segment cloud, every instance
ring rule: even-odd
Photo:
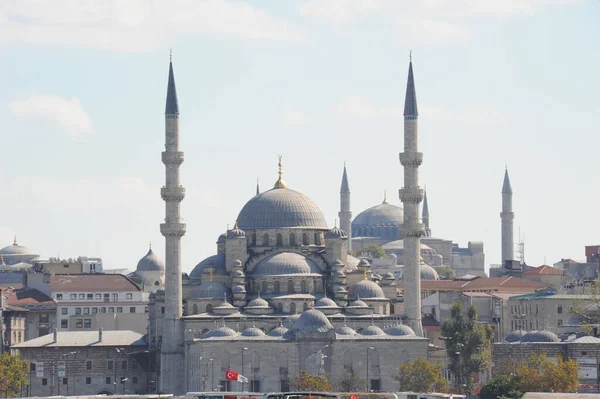
[[[51,95],[35,94],[24,100],[14,100],[9,103],[9,107],[13,115],[17,118],[23,120],[27,120],[36,122],[59,129],[73,136],[78,136],[88,134],[93,131],[93,124],[90,117],[83,107],[79,99],[76,97],[69,99]]]
[[[55,0],[51,2],[40,0],[7,0],[0,3],[0,45],[19,44],[46,46],[95,48],[117,51],[150,51],[179,36],[209,35],[230,38],[238,38],[251,40],[302,41],[306,39],[305,33],[289,21],[272,15],[250,4],[239,1],[225,0],[123,0]]]
[[[282,115],[282,121],[285,125],[292,126],[300,126],[309,124],[311,121],[309,116],[305,113],[301,111],[289,108],[285,108]]]

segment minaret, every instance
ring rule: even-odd
[[[338,214],[340,221],[340,228],[345,232],[348,238],[347,243],[347,248],[348,252],[351,252],[351,240],[352,236],[351,231],[351,225],[352,215],[350,201],[350,191],[349,187],[346,166],[344,163],[343,175],[341,184],[340,195],[340,210]]]
[[[422,209],[422,221],[424,225],[425,229],[425,236],[427,237],[431,237],[431,231],[429,221],[429,220],[428,199],[427,201],[426,187],[424,193]]]
[[[165,222],[160,225],[160,230],[165,239],[166,248],[165,267],[165,307],[162,338],[161,356],[160,391],[177,395],[183,393],[183,386],[181,382],[184,371],[182,312],[181,238],[185,233],[186,225],[181,222],[180,213],[180,203],[185,195],[185,190],[180,183],[179,168],[183,161],[184,155],[179,149],[179,112],[172,61],[169,65],[169,72],[165,116],[165,150],[162,154],[162,159],[166,169],[166,184],[161,189],[161,197],[165,201],[166,209]]]
[[[260,193],[259,182],[257,178],[256,189],[256,195],[257,197]]]
[[[408,78],[406,92],[404,114],[404,152],[400,153],[400,162],[404,169],[404,187],[399,190],[399,196],[404,208],[404,219],[402,227],[402,232],[404,244],[403,254],[404,260],[404,302],[406,322],[418,336],[423,336],[423,331],[421,317],[420,251],[420,237],[425,234],[424,227],[420,220],[419,210],[424,194],[418,183],[418,169],[423,159],[423,154],[418,151],[418,114],[412,64],[412,58],[409,64]]]
[[[510,261],[514,260],[514,255],[513,251],[514,247],[513,232],[513,224],[514,214],[512,204],[512,194],[513,194],[507,169],[505,169],[505,174],[502,189],[502,211],[500,215],[501,221],[502,268],[506,266],[506,261]]]

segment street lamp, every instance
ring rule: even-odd
[[[69,356],[73,356],[74,361],[75,359],[76,351],[72,351],[62,355],[65,357],[65,370],[67,373],[67,396],[69,396],[69,392],[68,373],[68,368],[67,366],[68,362],[68,358]],[[73,394],[75,394],[76,380],[76,374],[77,368],[73,366],[73,381],[74,383]]]
[[[370,392],[370,388],[369,371],[369,364],[370,354],[370,350],[374,350],[374,347],[367,347],[367,361],[366,366],[367,364],[366,376],[367,374],[366,388],[367,392]]]

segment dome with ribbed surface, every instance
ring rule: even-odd
[[[1,249],[0,250],[0,256],[5,256],[24,255],[37,256],[37,254],[32,250],[26,247],[22,246],[17,243],[15,238],[14,243]]]
[[[380,328],[376,326],[372,325],[360,331],[359,335],[372,336],[378,336],[385,335],[384,331]]]
[[[283,322],[283,326],[289,329],[290,328],[292,327],[295,322],[296,321],[300,318],[300,314],[295,314],[288,316]]]
[[[232,291],[235,293],[245,293],[246,291],[245,287],[242,285],[234,285]]]
[[[208,331],[208,332],[201,336],[201,338],[222,337],[232,337],[237,336],[240,334],[239,333],[229,327],[223,326],[216,329]]]
[[[259,297],[260,298],[256,298],[250,301],[246,307],[247,308],[268,308],[270,307],[267,301]]]
[[[376,283],[372,281],[366,280],[362,280],[351,286],[350,291],[350,295],[353,297],[359,297],[363,299],[381,298],[385,298],[385,295],[381,287]]]
[[[310,259],[300,254],[291,252],[283,252],[269,256],[258,263],[251,272],[252,276],[272,276],[295,275],[320,275],[321,273],[317,265]]]
[[[384,203],[374,206],[365,210],[356,216],[356,217],[352,222],[352,231],[357,230],[361,227],[390,226],[400,226],[403,222],[403,210],[401,207],[384,202]]]
[[[241,270],[237,270],[233,271],[231,275],[233,276],[231,277],[245,277],[244,272]]]
[[[193,299],[205,299],[222,298],[226,296],[230,296],[230,291],[228,287],[221,283],[212,281],[206,281],[208,282],[203,282],[197,287],[193,291],[191,297]]]
[[[158,257],[150,248],[148,252],[144,257],[139,260],[137,264],[136,271],[164,271],[165,269],[163,260]]]
[[[274,337],[283,337],[288,331],[288,329],[282,326],[278,326],[269,332],[268,335]]]
[[[419,267],[420,271],[420,279],[423,280],[439,280],[439,276],[437,272],[434,268],[427,264],[422,262]]]
[[[243,230],[239,229],[237,223],[234,228],[228,231],[226,236],[228,239],[233,238],[245,238],[246,236],[245,232]]]
[[[516,330],[511,332],[505,337],[505,341],[508,342],[517,342],[521,341],[526,334],[526,332],[522,330]]]
[[[359,299],[354,301],[353,301],[347,306],[350,307],[368,307],[368,305],[363,301]]]
[[[221,234],[218,238],[217,243],[224,243],[227,237],[227,235],[228,234],[225,233]]]
[[[336,329],[336,333],[341,335],[345,335],[352,336],[357,334],[355,330],[348,326],[343,326]]]
[[[338,306],[332,299],[325,297],[316,301],[315,306],[316,307],[336,307]]]
[[[340,228],[336,226],[334,228],[326,232],[325,237],[327,239],[331,239],[348,238],[346,232],[345,232]]]
[[[206,268],[213,268],[215,274],[226,274],[225,263],[225,254],[218,254],[209,257],[200,262],[198,265],[196,265],[189,275],[190,279],[202,279],[203,270]]]
[[[264,336],[266,335],[263,331],[258,328],[254,327],[252,327],[243,331],[241,335],[247,337],[255,337]]]
[[[299,318],[294,323],[291,329],[294,331],[300,331],[304,333],[319,332],[326,332],[334,329],[328,318],[325,315],[325,314],[315,309],[311,309],[301,313]]]
[[[413,330],[408,326],[403,324],[399,324],[388,327],[384,331],[387,335],[394,336],[414,336],[415,334]]]
[[[290,228],[328,229],[327,225],[321,211],[315,203],[309,198],[303,194],[286,188],[275,188],[268,191],[261,193],[249,200],[238,215],[237,221],[239,228],[244,230],[267,229]]]

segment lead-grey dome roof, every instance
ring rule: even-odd
[[[234,293],[245,293],[246,291],[245,287],[242,285],[235,285],[232,290],[233,290]]]
[[[384,331],[387,335],[394,336],[414,336],[415,334],[413,330],[408,326],[403,324],[399,324],[388,327]]]
[[[295,314],[288,316],[283,322],[283,326],[290,329],[295,322],[297,320],[300,318],[300,314]]]
[[[245,232],[239,228],[237,224],[236,224],[233,229],[229,230],[226,235],[226,238],[245,238],[246,236]]]
[[[349,305],[348,303],[348,307],[368,307],[368,305],[363,301],[359,299],[358,299],[354,301],[352,301]]]
[[[305,333],[316,332],[326,332],[334,329],[328,318],[321,312],[315,309],[311,309],[301,313],[299,318],[294,323],[292,327],[292,331],[301,331]]]
[[[252,328],[247,328],[247,329],[243,331],[241,335],[247,337],[253,337],[264,336],[266,335],[263,331],[258,328],[254,327],[250,327]]]
[[[203,260],[198,264],[194,268],[189,275],[190,279],[201,279],[204,268],[209,267],[215,269],[214,274],[226,274],[225,263],[225,254],[218,254],[209,257]]]
[[[530,339],[534,338],[538,331],[536,330],[533,330],[529,331],[523,335],[522,340],[522,342],[535,342]]]
[[[258,263],[254,268],[251,273],[252,276],[271,276],[294,275],[321,275],[320,269],[318,267],[313,261],[302,255],[291,252],[283,252],[269,256]]]
[[[136,271],[164,271],[165,269],[163,260],[158,257],[150,248],[148,252],[143,258],[141,258],[138,262],[136,269]]]
[[[268,308],[270,307],[267,301],[259,297],[250,301],[246,307],[249,308]]]
[[[268,335],[274,337],[283,337],[288,331],[288,329],[286,327],[282,326],[278,326],[269,332]]]
[[[316,301],[315,306],[316,307],[338,307],[338,306],[332,299],[325,297]]]
[[[373,336],[378,336],[385,335],[384,331],[379,327],[372,325],[360,331],[360,335]]]
[[[439,276],[437,272],[434,268],[429,265],[425,263],[421,263],[419,267],[420,271],[420,279],[423,280],[439,280]]]
[[[243,230],[264,229],[291,228],[297,228],[328,229],[323,214],[316,204],[309,198],[303,194],[287,188],[275,188],[259,194],[248,201],[242,209],[237,218],[238,227]]]
[[[381,287],[376,283],[372,281],[366,280],[362,280],[351,286],[351,290],[350,292],[351,296],[363,299],[380,298],[385,298],[385,295]]]
[[[349,336],[355,335],[357,334],[355,330],[348,326],[343,326],[337,329],[336,328],[336,333],[342,335],[351,335]]]
[[[526,333],[522,330],[516,330],[511,332],[505,337],[505,341],[510,343],[511,342],[518,342],[522,340]]]
[[[326,239],[330,239],[347,238],[347,233],[340,228],[336,226],[334,228],[326,232],[325,237]]]
[[[550,331],[546,330],[541,330],[537,331],[532,331],[529,333],[525,335],[528,336],[528,342],[560,342],[560,340],[556,334]]]
[[[223,298],[226,296],[230,296],[230,289],[221,283],[212,281],[207,281],[202,283],[192,291],[191,299],[204,299]]]
[[[17,243],[15,238],[15,240],[12,245],[7,246],[1,249],[0,250],[0,256],[26,255],[37,256],[37,254],[32,250],[26,247],[22,246]]]
[[[231,337],[240,335],[234,330],[228,327],[224,326],[223,326],[216,329],[208,331],[208,332],[201,336],[201,338],[220,337]]]
[[[403,210],[401,207],[384,202],[384,203],[374,206],[365,210],[356,216],[356,217],[352,222],[352,230],[359,226],[368,226],[372,227],[379,226],[400,226],[403,222]]]

